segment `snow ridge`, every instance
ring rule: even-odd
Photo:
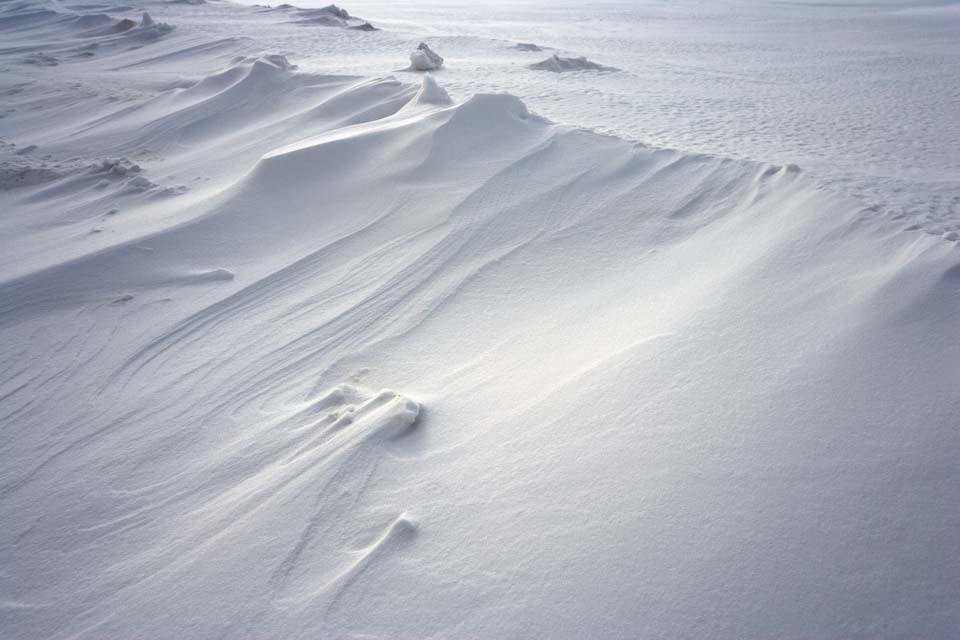
[[[300,72],[295,55],[265,54],[241,39],[203,42],[183,27],[132,47],[105,46],[95,55],[51,68],[17,63],[25,54],[66,58],[68,19],[16,5],[0,10],[0,31],[24,47],[0,52],[13,71],[0,82],[12,109],[0,121],[0,211],[0,267],[0,635],[7,637],[518,637],[535,630],[545,636],[725,636],[948,635],[955,626],[957,531],[956,322],[960,314],[960,260],[951,241],[904,231],[820,187],[795,165],[772,165],[649,147],[546,121],[513,95],[483,93],[456,104],[431,73],[413,87],[392,77],[356,78]],[[190,10],[220,11],[212,2]]]

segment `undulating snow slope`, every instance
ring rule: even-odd
[[[955,462],[960,451],[960,256],[953,241],[918,232],[827,190],[796,168],[655,148],[550,123],[509,95],[479,95],[455,104],[432,76],[363,78],[309,74],[243,38],[213,41],[166,18],[163,3],[146,6],[155,23],[175,27],[141,41],[133,29],[90,35],[73,30],[93,11],[126,18],[119,8],[0,1],[0,140],[0,636],[12,638],[675,637],[950,637],[960,624],[960,473]],[[239,9],[210,2],[201,10],[233,17]],[[56,67],[32,63],[40,54],[57,59]],[[94,56],[70,57],[91,43]]]
[[[292,38],[288,30],[261,29],[257,35],[275,48],[294,48],[303,70],[375,76],[406,64],[397,56],[424,40],[447,58],[441,82],[459,102],[479,92],[508,92],[522,97],[529,108],[558,122],[573,123],[645,143],[756,161],[797,164],[821,183],[895,215],[904,215],[903,225],[939,235],[960,232],[960,119],[956,115],[960,98],[960,1],[946,0],[442,0],[351,0],[349,8],[384,29],[376,37]],[[528,68],[555,53],[619,69],[621,73],[601,73],[591,70],[554,74]],[[546,54],[516,45],[538,45]]]

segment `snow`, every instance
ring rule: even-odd
[[[319,8],[303,8],[289,4],[282,4],[276,7],[262,7],[263,11],[285,15],[290,18],[289,23],[307,26],[335,27],[366,31],[377,31],[376,27],[360,18],[351,15],[344,9],[332,4]]]
[[[433,106],[441,106],[453,104],[448,94],[436,81],[430,73],[424,75],[420,88],[417,93],[409,103],[403,107],[404,110],[418,107],[422,105]]]
[[[540,62],[529,65],[529,68],[536,70],[548,71],[558,73],[574,71],[617,71],[618,69],[602,65],[588,60],[584,56],[576,57],[564,57],[557,54],[554,54]]]
[[[439,69],[443,64],[443,58],[438,54],[431,50],[429,46],[425,43],[421,42],[417,47],[410,55],[410,70],[419,71],[429,71]]]
[[[530,52],[539,52],[544,51],[543,47],[533,43],[516,43],[513,48],[519,51]]]
[[[698,120],[699,149],[660,147],[545,118],[538,104],[592,117],[586,88],[614,128],[675,126],[642,105],[670,103],[666,80],[639,85],[629,45],[597,51],[580,36],[617,29],[595,12],[551,40],[523,6],[439,28],[456,10],[391,3],[399,22],[421,16],[451,64],[438,74],[390,76],[398,54],[422,40],[368,3],[355,7],[384,30],[300,28],[301,9],[150,1],[142,6],[23,1],[0,4],[0,578],[0,636],[5,638],[428,637],[952,637],[960,621],[958,414],[960,410],[960,257],[951,202],[926,209],[863,201],[849,170],[859,151],[829,157],[841,180],[779,158],[750,159],[769,144],[730,125],[749,114],[707,89],[685,109]],[[512,48],[527,40],[556,44],[561,58],[583,56],[616,64],[621,73],[544,73],[526,68],[537,55]],[[949,193],[956,179],[939,146],[918,133],[928,172],[908,180],[910,198]],[[798,102],[781,129],[786,150],[833,148],[808,136],[815,97],[776,83]],[[956,90],[956,78],[934,64],[916,82],[946,84],[916,99],[946,140],[956,131],[955,114],[936,122],[940,101]],[[886,135],[900,117],[876,91],[877,126],[860,128],[864,149],[913,148]],[[755,12],[788,17],[827,9],[765,6]],[[921,22],[937,56],[960,55],[936,39],[937,26]],[[836,103],[838,138],[853,136],[843,104]],[[740,143],[742,155],[703,152]],[[515,92],[467,90],[512,83]],[[879,198],[883,182],[858,182]],[[680,125],[659,137],[684,141]],[[581,9],[559,3],[563,21]],[[629,105],[611,99],[631,85]],[[751,79],[716,77],[741,89]],[[493,21],[501,39],[479,35]],[[864,69],[850,51],[852,76]]]

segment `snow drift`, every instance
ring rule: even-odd
[[[430,75],[416,89],[389,78],[346,78],[297,73],[283,56],[239,56],[222,66],[234,43],[200,50],[188,39],[179,51],[123,53],[153,87],[183,55],[210,72],[116,107],[95,94],[7,115],[0,127],[17,144],[0,152],[16,168],[44,153],[50,174],[0,190],[0,238],[0,429],[0,630],[5,637],[517,637],[949,635],[957,620],[958,395],[960,262],[951,242],[906,232],[816,185],[797,169],[652,148],[545,121],[511,95],[479,95],[456,105]],[[127,191],[125,181],[140,178],[159,184],[171,176],[194,187],[173,194]]]
[[[530,69],[554,72],[556,73],[576,71],[617,71],[618,69],[593,62],[584,57],[564,57],[554,53],[552,56],[540,62],[529,65]]]
[[[291,18],[291,22],[295,24],[345,28],[366,31],[377,31],[376,27],[362,19],[351,15],[345,10],[334,4],[319,8],[303,8],[288,4],[282,4],[274,8],[269,8],[268,11],[287,13]]]

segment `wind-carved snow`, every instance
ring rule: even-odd
[[[421,42],[416,49],[410,55],[410,69],[417,71],[430,71],[438,69],[443,65],[443,58],[432,50],[426,43]]]
[[[631,637],[950,636],[957,620],[956,405],[960,269],[954,241],[914,230],[825,189],[795,165],[760,163],[640,145],[547,121],[510,94],[480,94],[455,102],[432,74],[413,87],[394,78],[316,74],[301,57],[265,54],[243,38],[203,41],[187,11],[258,23],[278,14],[213,3],[149,5],[150,13],[180,26],[160,38],[129,46],[104,35],[96,57],[71,58],[74,18],[56,11],[24,27],[23,7],[0,8],[0,28],[16,50],[4,50],[0,212],[0,400],[0,635],[7,637],[495,637]],[[19,64],[31,52],[58,56],[56,68]],[[140,180],[190,187],[171,195],[136,187]],[[334,30],[331,37],[369,40],[380,35]]]
[[[530,69],[548,71],[558,73],[574,71],[617,71],[617,69],[599,64],[588,60],[584,57],[563,57],[558,54],[553,54],[552,56],[540,62],[529,65]]]
[[[446,90],[441,87],[429,72],[423,76],[420,87],[413,99],[404,106],[403,110],[413,109],[422,106],[430,107],[445,106],[451,105],[453,102]]]
[[[275,7],[268,7],[263,9],[264,11],[284,13],[290,16],[290,22],[294,24],[313,26],[336,27],[365,31],[374,31],[378,30],[372,24],[360,18],[351,15],[345,10],[333,4],[318,8],[303,8],[288,4],[282,4]]]

